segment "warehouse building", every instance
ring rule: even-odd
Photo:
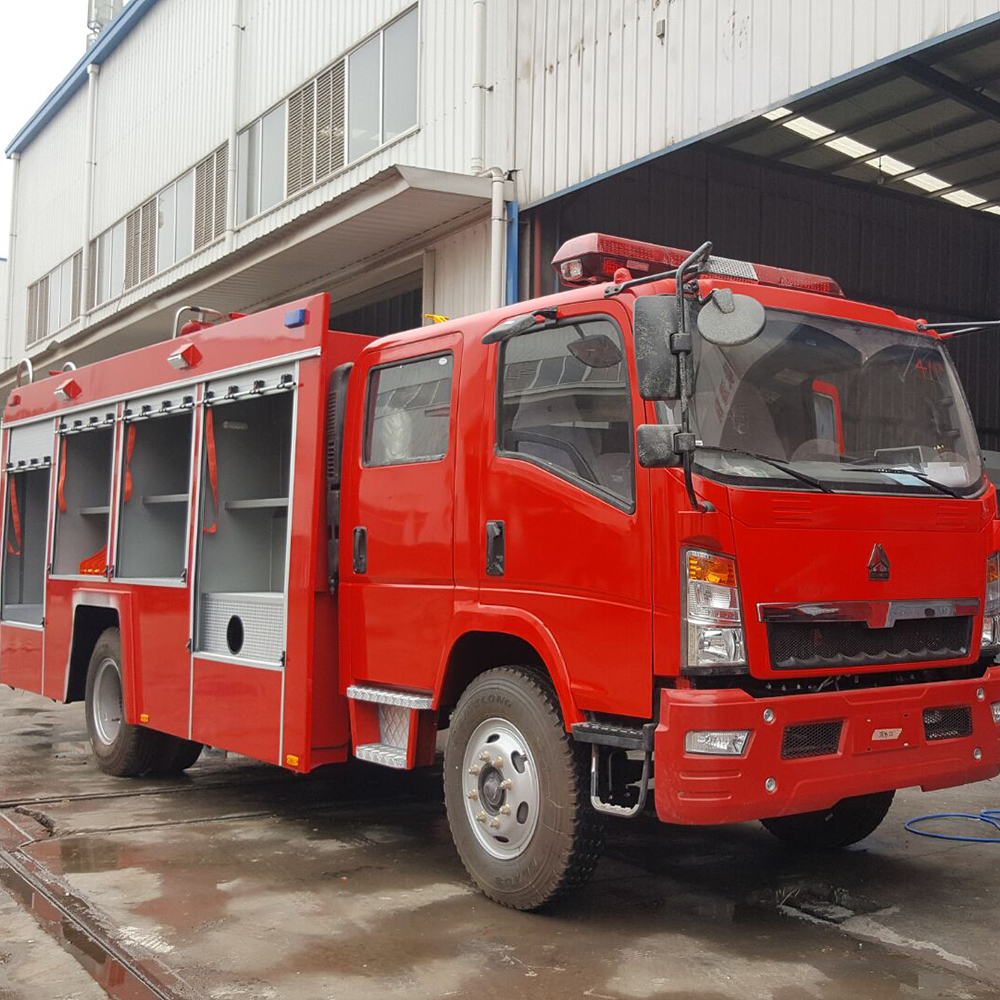
[[[458,315],[553,289],[552,251],[565,238],[594,229],[684,247],[713,239],[718,253],[834,275],[849,294],[934,320],[1000,317],[1000,0],[501,0],[376,0],[363,4],[324,0],[131,0],[99,31],[88,51],[6,148],[16,167],[1,388],[26,356],[38,372],[92,360],[171,336],[176,309],[191,302],[223,311],[251,311],[319,290],[332,294],[332,327],[383,333],[420,324],[430,314]],[[990,373],[1000,370],[1000,340],[979,333],[954,342],[985,447],[1000,449],[1000,397]]]

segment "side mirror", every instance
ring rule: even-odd
[[[721,347],[734,347],[748,343],[756,338],[763,330],[766,320],[764,308],[757,300],[743,294],[735,294],[729,289],[714,289],[698,313],[697,324],[700,335],[708,342]]]
[[[637,298],[634,305],[633,329],[639,390],[641,397],[646,400],[673,400],[679,398],[678,356],[671,352],[670,337],[679,331],[676,302],[673,297],[660,295],[645,295]]]
[[[639,426],[636,431],[637,449],[637,456],[640,466],[644,468],[670,468],[679,466],[682,461],[682,454],[676,449],[675,436],[681,429],[677,426],[666,424],[645,424]]]
[[[583,336],[567,345],[569,352],[578,360],[587,367],[597,369],[606,369],[618,365],[622,359],[621,351],[611,338],[604,334],[596,334]]]

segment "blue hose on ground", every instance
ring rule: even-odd
[[[909,832],[916,835],[936,839],[973,843],[1000,843],[1000,809],[987,809],[978,814],[966,813],[947,813],[931,814],[911,819],[904,824],[904,828]],[[953,819],[968,820],[987,824],[997,831],[997,836],[984,837],[965,836],[935,832],[916,828],[918,825],[931,820]]]

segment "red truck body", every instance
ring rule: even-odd
[[[981,650],[989,557],[1000,548],[995,490],[985,479],[962,497],[927,489],[824,492],[794,480],[764,489],[695,472],[694,488],[711,509],[691,510],[680,469],[644,468],[635,461],[634,428],[661,420],[657,403],[639,397],[633,337],[633,303],[645,295],[674,295],[670,277],[607,296],[601,283],[379,339],[328,331],[328,297],[313,296],[15,388],[3,420],[4,563],[0,682],[60,701],[83,700],[94,645],[105,628],[120,628],[124,723],[219,747],[301,772],[357,756],[402,768],[433,763],[436,733],[477,673],[502,664],[530,664],[549,678],[567,733],[601,727],[656,725],[652,761],[657,815],[670,823],[715,823],[824,810],[846,797],[916,785],[931,789],[992,777],[1000,771],[1000,674]],[[628,439],[603,464],[622,495],[582,483],[564,455],[510,453],[499,443],[501,344],[483,344],[484,335],[510,316],[541,311],[557,326],[595,320],[620,333]],[[685,560],[690,550],[736,557],[746,666],[725,677],[685,669]],[[703,274],[699,294],[727,288],[750,294],[766,308],[919,336],[914,320],[836,296]],[[835,653],[789,668],[776,663],[772,637],[811,616],[820,653],[822,627],[843,620],[862,630],[860,666]],[[442,454],[397,463],[391,450],[413,429],[391,433],[383,455],[371,427],[405,426],[397,396],[421,394]],[[915,615],[935,623],[963,620],[960,645],[896,646],[865,660],[864,648]],[[688,733],[746,730],[749,743],[735,756],[690,752]],[[817,379],[814,392],[834,402],[840,451],[844,433],[836,387]],[[961,709],[955,732],[931,731],[941,709]],[[809,741],[825,723],[834,743],[810,754]],[[402,364],[439,365],[414,385]],[[809,727],[803,753],[788,746],[796,727]],[[547,360],[527,358],[520,373],[542,371]],[[162,549],[152,540],[162,523],[173,541]],[[488,532],[503,531],[499,564]],[[878,546],[892,570],[886,580],[875,557]],[[163,567],[157,577],[144,573],[144,558]],[[280,453],[274,477],[264,466]]]

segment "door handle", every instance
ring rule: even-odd
[[[362,526],[354,527],[353,538],[353,569],[355,574],[363,574],[367,572],[367,528]]]
[[[503,576],[505,571],[505,522],[501,520],[491,520],[486,522],[486,574],[492,576]]]

